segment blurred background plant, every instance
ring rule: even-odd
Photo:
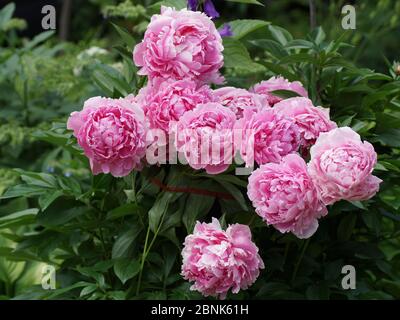
[[[319,299],[400,299],[400,111],[400,77],[398,41],[400,34],[400,3],[396,1],[349,1],[357,7],[357,29],[345,31],[341,28],[341,8],[348,1],[315,1],[317,28],[310,26],[309,0],[260,1],[264,6],[254,5],[255,0],[214,1],[221,18],[215,21],[218,26],[229,21],[234,36],[224,38],[225,74],[228,85],[247,88],[259,81],[279,74],[289,79],[302,81],[316,104],[330,108],[333,119],[343,126],[349,126],[373,143],[379,155],[377,173],[384,181],[380,193],[368,202],[336,203],[311,240],[301,241],[290,235],[282,235],[262,223],[246,200],[246,178],[226,175],[211,177],[183,168],[150,168],[121,180],[103,175],[92,177],[86,160],[65,127],[66,118],[71,111],[81,109],[84,100],[95,95],[118,97],[137,92],[143,84],[132,61],[131,49],[141,38],[152,14],[159,12],[161,4],[179,8],[187,6],[184,0],[146,1],[91,0],[87,1],[18,1],[16,5],[9,1],[1,1],[0,26],[0,298],[84,299],[169,298],[182,299],[199,298],[179,276],[181,243],[197,219],[207,221],[214,215],[224,223],[251,223],[253,234],[267,268],[250,290],[228,297],[238,299],[285,299],[296,298]],[[209,190],[224,190],[233,196],[233,200],[190,194],[164,192],[150,181],[155,177],[166,184],[189,186],[201,184]],[[57,9],[57,31],[43,31],[40,26],[41,6],[52,3]],[[45,262],[57,267],[57,290],[45,291],[40,287],[41,271]],[[346,291],[341,289],[341,267],[346,264],[355,265],[357,272],[357,289]],[[149,223],[152,232],[145,232]]]

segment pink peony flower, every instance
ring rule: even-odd
[[[218,220],[214,217],[211,224],[197,222],[193,234],[187,236],[184,243],[184,247],[182,251],[183,262],[182,267],[182,276],[187,280],[195,282],[190,289],[199,291],[205,296],[214,296],[224,299],[230,289],[234,293],[238,293],[240,289],[245,290],[254,283],[259,275],[260,269],[264,269],[264,265],[262,260],[258,253],[258,249],[251,239],[251,232],[248,226],[239,224],[230,225],[226,231],[222,230]]]
[[[236,128],[241,131],[241,139],[235,139],[240,146],[236,146],[240,151],[241,155],[247,166],[252,166],[255,162],[260,165],[270,162],[280,163],[282,157],[286,155],[298,151],[300,139],[299,129],[294,122],[278,113],[273,109],[267,109],[256,113],[246,110],[242,119],[237,121]]]
[[[156,78],[145,87],[141,89],[136,99],[144,111],[149,123],[150,129],[160,129],[167,133],[170,133],[170,122],[178,121],[184,113],[195,108],[199,104],[209,102],[213,100],[213,92],[207,85],[199,86],[196,81],[188,80],[179,80]]]
[[[307,166],[304,160],[298,154],[291,154],[282,158],[279,164],[271,163],[263,165],[258,169],[253,172],[249,178],[248,191],[248,195],[253,204],[258,215],[261,216],[268,225],[272,225],[282,233],[291,232],[299,238],[309,238],[314,234],[318,227],[318,219],[327,214],[327,210],[318,197],[317,190],[311,178],[307,172]]]
[[[238,119],[243,118],[243,111],[247,109],[251,110],[255,112],[263,109],[270,108],[267,100],[264,96],[252,93],[244,89],[237,88],[231,87],[224,87],[213,91],[219,103],[220,103],[224,106],[231,108],[235,113]]]
[[[217,174],[226,170],[232,162],[234,153],[233,142],[233,131],[236,119],[235,114],[229,109],[217,103],[208,103],[198,105],[194,110],[186,112],[181,118],[173,127],[173,131],[175,134],[175,145],[178,151],[182,152],[191,167],[198,170],[203,168],[210,174]]]
[[[339,200],[366,200],[374,196],[379,189],[380,179],[371,174],[377,161],[377,155],[372,145],[366,141],[362,142],[360,136],[349,127],[341,127],[326,133],[321,133],[314,146],[310,148],[311,159],[309,163],[309,172],[317,187],[320,195],[325,204],[331,204]]]
[[[83,149],[85,154],[89,159],[90,164],[93,174],[105,173],[109,173],[117,177],[124,176],[130,173],[132,169],[139,169],[141,160],[145,153],[145,134],[144,115],[142,110],[136,105],[124,99],[114,99],[98,97],[94,97],[86,101],[82,111],[72,113],[68,120],[67,127],[74,131],[74,135],[77,139],[78,143]]]
[[[313,145],[321,132],[327,132],[337,127],[336,123],[330,120],[329,115],[329,110],[321,107],[315,107],[310,99],[302,97],[298,97],[287,99],[275,104],[274,109],[279,113],[291,119],[293,119],[299,128],[301,139],[301,144],[303,147],[308,148]]]
[[[308,94],[301,83],[297,81],[293,82],[290,82],[286,79],[282,77],[272,77],[270,79],[257,84],[250,90],[255,93],[265,95],[268,101],[271,106],[285,99],[283,99],[270,93],[273,91],[280,90],[288,90],[296,92],[300,95],[304,97],[308,97]]]
[[[223,49],[222,40],[212,20],[203,13],[190,11],[185,9],[178,11],[174,9],[162,6],[160,15],[153,15],[146,31],[142,42],[135,46],[133,57],[135,64],[141,68],[138,74],[143,75],[147,75],[152,79],[156,77],[183,79],[193,79],[204,82],[223,83],[223,78],[218,71],[223,65],[223,57],[222,53]]]

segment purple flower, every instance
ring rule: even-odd
[[[198,4],[198,0],[189,0],[187,1],[188,3],[188,8],[192,11],[197,11]]]
[[[207,14],[207,15],[213,19],[217,18],[220,16],[215,7],[212,1],[213,0],[189,0],[187,2],[188,4],[188,8],[193,11],[197,11],[199,8],[199,1],[202,6],[202,11]]]
[[[211,0],[206,0],[204,3],[204,11],[207,15],[213,19],[218,18],[220,16],[218,12],[217,12],[213,3]]]
[[[228,37],[233,36],[233,32],[231,27],[228,23],[224,23],[218,30],[219,34],[220,32],[221,37]]]

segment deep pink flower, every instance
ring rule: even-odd
[[[308,94],[301,83],[297,81],[293,82],[290,82],[286,79],[282,77],[273,77],[268,80],[262,82],[255,85],[250,91],[261,94],[266,96],[270,105],[272,106],[277,103],[283,100],[283,99],[279,97],[272,94],[271,91],[282,90],[288,90],[293,91],[304,97],[308,97]]]
[[[233,138],[233,131],[236,119],[235,114],[229,109],[218,103],[199,104],[194,110],[186,112],[181,118],[173,127],[173,131],[175,134],[175,145],[178,151],[182,152],[190,166],[195,169],[204,169],[210,174],[217,174],[226,170],[232,162],[234,153]]]
[[[268,225],[272,225],[282,233],[291,232],[299,238],[308,238],[314,234],[318,227],[318,219],[327,214],[327,209],[319,199],[316,187],[315,187],[311,178],[307,172],[307,166],[304,160],[298,154],[291,154],[282,158],[280,164],[272,163],[263,165],[258,169],[253,172],[249,178],[248,191],[248,195],[253,204],[257,213]]]
[[[182,266],[182,276],[187,280],[194,282],[190,289],[201,292],[205,296],[215,296],[221,299],[225,298],[230,289],[233,293],[237,293],[241,290],[245,290],[254,283],[259,275],[260,269],[264,268],[263,261],[259,255],[257,246],[252,242],[250,229],[247,225],[235,224],[228,227],[226,231],[222,230],[218,220],[213,218],[211,223],[197,223],[192,234],[187,236],[185,240],[182,252],[183,261]]]
[[[83,148],[85,155],[89,158],[90,164],[93,174],[106,173],[110,173],[114,176],[118,177],[127,175],[134,169],[140,168],[140,163],[145,154],[145,128],[143,111],[136,105],[124,99],[114,99],[98,97],[88,99],[84,104],[83,110],[79,112],[73,112],[68,120],[67,128],[73,130],[79,145]]]
[[[314,146],[310,148],[311,159],[309,163],[309,171],[319,192],[321,197],[325,204],[331,204],[339,200],[366,200],[374,196],[379,189],[380,179],[371,174],[377,161],[377,155],[372,145],[366,141],[362,142],[360,136],[349,127],[341,127],[326,133],[321,133]]]
[[[302,97],[297,97],[284,100],[274,105],[274,109],[281,114],[291,119],[293,119],[299,128],[301,139],[301,146],[308,148],[313,145],[321,132],[327,132],[337,127],[336,123],[330,120],[329,115],[329,110],[321,107],[315,107],[310,99]]]
[[[223,49],[222,40],[212,20],[203,13],[199,12],[189,11],[185,9],[178,11],[174,9],[162,6],[160,15],[153,15],[145,33],[143,41],[137,45],[134,50],[133,56],[135,64],[141,68],[137,74],[149,76],[152,79],[156,77],[182,79],[193,79],[209,83],[223,83],[223,78],[218,71],[223,65],[223,57],[222,53]]]
[[[298,151],[300,140],[299,128],[293,121],[279,114],[273,109],[266,109],[256,113],[246,110],[242,119],[237,121],[236,128],[241,131],[241,139],[234,139],[241,145],[239,147],[241,155],[247,166],[252,166],[255,162],[260,165],[271,162],[279,163],[285,155]]]
[[[198,85],[198,83],[192,80],[180,80],[156,78],[145,87],[141,89],[136,99],[138,103],[144,111],[151,129],[160,129],[167,133],[170,133],[170,123],[179,120],[185,112],[192,110],[199,104],[213,101],[213,91],[206,85]]]
[[[213,91],[218,102],[234,111],[238,119],[243,117],[243,110],[251,110],[255,112],[259,111],[263,109],[270,108],[267,100],[264,96],[252,93],[244,89],[231,87],[224,87]]]

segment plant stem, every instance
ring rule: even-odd
[[[102,227],[100,227],[98,228],[99,232],[99,237],[102,247],[102,248],[104,252],[104,260],[108,259],[107,258],[107,252],[105,244],[104,236],[103,234]]]
[[[294,270],[292,278],[292,283],[293,283],[297,275],[298,270],[304,255],[310,241],[310,239],[308,239],[304,242],[300,256],[294,268]]]
[[[150,225],[149,223],[147,230],[144,247],[143,251],[142,256],[141,262],[140,269],[136,291],[136,295],[138,295],[140,290],[141,281],[142,277],[143,269],[146,257],[147,245],[149,237],[150,231]]]
[[[288,241],[285,247],[284,257],[283,259],[282,268],[283,268],[286,262],[286,261],[288,254],[290,245],[290,241],[289,243]]]
[[[310,26],[311,30],[315,29],[317,24],[316,17],[316,8],[314,0],[309,0],[309,6],[310,22]]]
[[[166,211],[167,211],[168,206],[167,204],[162,214],[160,222],[158,225],[153,237],[149,245],[148,244],[150,229],[150,224],[149,224],[146,235],[145,243],[143,251],[140,269],[138,278],[138,282],[136,291],[136,295],[138,295],[140,290],[142,275],[145,261],[151,249],[154,244],[159,232],[160,232],[162,226]]]
[[[248,223],[249,226],[253,223],[256,217],[256,214],[254,214],[250,219]]]
[[[9,296],[7,297],[12,298],[13,295],[12,292],[11,284],[8,282],[8,278],[5,282],[5,290],[6,296]]]

